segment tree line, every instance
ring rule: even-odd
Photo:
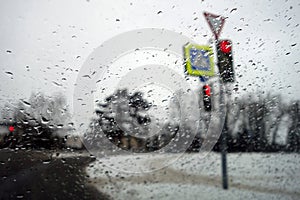
[[[233,103],[228,105],[228,110],[226,118],[227,123],[223,125],[226,131],[227,129],[227,144],[229,152],[276,152],[280,151],[291,152],[300,152],[300,122],[299,101],[288,102],[284,102],[281,95],[273,95],[269,93],[265,96],[256,97],[253,94],[246,98],[242,98]],[[220,139],[214,148],[215,152],[220,150]]]
[[[36,149],[47,149],[62,148],[65,142],[64,138],[57,135],[60,129],[65,129],[67,122],[70,118],[70,114],[67,106],[65,97],[60,93],[49,96],[47,96],[41,92],[31,93],[30,99],[26,100],[22,99],[15,103],[14,102],[8,103],[2,108],[1,113],[2,117],[1,122],[2,126],[10,126],[14,129],[2,135],[1,134],[0,147],[1,148]]]
[[[281,96],[268,93],[267,95],[259,97],[252,95],[234,100],[236,101],[229,102],[224,127],[227,131],[227,150],[230,152],[276,152],[280,151],[291,152],[300,152],[300,122],[299,101],[289,102],[284,102]],[[119,90],[112,95],[106,98],[105,103],[99,103],[96,111],[97,117],[92,120],[90,125],[90,129],[85,135],[86,139],[93,142],[96,147],[98,142],[102,145],[107,145],[100,142],[104,138],[97,138],[102,130],[105,136],[115,145],[123,149],[142,152],[153,151],[157,150],[170,143],[174,138],[175,134],[180,134],[180,130],[184,132],[182,137],[189,137],[195,125],[191,119],[195,116],[190,116],[191,124],[188,119],[182,124],[171,121],[163,125],[163,129],[159,134],[144,140],[139,139],[138,135],[147,135],[150,130],[146,128],[151,124],[151,119],[146,115],[141,116],[140,113],[144,113],[151,108],[151,104],[144,99],[142,93],[138,92],[131,95],[125,90]],[[198,151],[201,147],[204,137],[204,133],[199,132],[194,139],[187,151]],[[205,112],[199,125],[209,127],[210,120],[210,114]],[[177,114],[180,109],[178,102],[169,107],[171,113],[175,113],[173,119]],[[187,105],[180,105],[184,111],[193,106],[194,101],[185,101]],[[215,151],[220,151],[220,137],[213,149]],[[179,98],[183,98],[184,94],[178,91]],[[178,147],[173,147],[175,152]]]
[[[246,97],[237,99],[229,103],[225,121],[227,122],[224,126],[227,131],[227,146],[229,152],[275,152],[279,151],[294,152],[300,152],[300,116],[299,107],[300,101],[289,102],[285,102],[280,95],[273,95],[269,93],[265,96],[258,97],[253,95]],[[105,98],[103,103],[98,102],[95,112],[95,117],[91,120],[89,128],[83,135],[83,140],[90,141],[90,145],[100,149],[105,146],[116,146],[123,149],[138,152],[146,152],[158,150],[169,144],[174,139],[176,135],[180,134],[184,137],[189,137],[193,129],[194,121],[185,120],[183,125],[177,121],[163,122],[162,129],[159,134],[152,135],[150,126],[152,122],[150,116],[146,113],[153,106],[143,96],[141,92],[130,93],[126,90],[118,90],[113,94]],[[71,118],[66,101],[65,97],[60,94],[49,96],[44,95],[43,93],[37,92],[32,94],[28,100],[21,100],[15,104],[6,105],[1,112],[3,118],[0,123],[13,126],[15,130],[7,134],[1,136],[0,144],[0,148],[6,147],[13,148],[43,148],[48,149],[59,148],[63,148],[66,138],[62,137],[57,134],[60,130],[68,130],[73,129],[73,123],[70,122]],[[195,151],[199,150],[204,139],[204,133],[198,132],[188,151]],[[181,109],[178,108],[178,102],[168,108],[171,113],[175,113],[173,119],[176,119],[176,112],[186,110],[192,107],[193,102],[184,101],[187,105],[181,105]],[[206,112],[199,125],[208,127],[210,114]],[[220,141],[212,148],[216,151],[220,151]],[[173,147],[175,151],[179,147]],[[106,139],[100,138],[104,135]],[[182,95],[179,91],[178,95]]]
[[[146,100],[141,92],[135,92],[131,94],[125,89],[118,90],[113,94],[105,98],[103,102],[97,104],[97,108],[95,111],[96,116],[91,121],[89,129],[84,135],[84,140],[88,141],[90,149],[108,149],[113,150],[113,147],[117,147],[126,150],[137,152],[149,152],[158,150],[168,144],[177,133],[179,128],[169,123],[164,124],[162,134],[155,134],[151,135],[149,127],[151,119],[147,112],[152,106],[152,104]]]

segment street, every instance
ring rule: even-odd
[[[86,185],[85,182],[86,175],[83,170],[85,166],[93,160],[93,158],[86,156],[80,156],[65,158],[51,158],[50,153],[38,151],[25,151],[1,150],[0,155],[0,175],[1,179],[0,188],[0,199],[60,199],[110,199],[105,195],[100,193],[92,187]]]
[[[0,189],[0,199],[188,199],[285,199],[299,199],[300,171],[300,154],[256,153],[234,153],[228,154],[229,190],[223,190],[221,179],[221,163],[220,154],[211,152],[204,156],[200,153],[185,153],[180,157],[176,154],[143,154],[110,156],[99,159],[89,156],[88,152],[62,152],[20,151],[2,150],[0,166],[1,180]],[[175,161],[168,164],[168,160]]]

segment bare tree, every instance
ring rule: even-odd
[[[166,145],[172,138],[171,136],[155,135],[145,138],[141,136],[147,135],[145,132],[149,131],[148,127],[152,121],[146,112],[152,105],[144,99],[142,93],[138,92],[131,95],[125,90],[119,90],[112,95],[106,98],[104,103],[99,103],[96,112],[97,118],[92,120],[89,132],[85,134],[84,139],[90,141],[91,148],[101,148],[103,137],[101,131],[109,141],[120,148],[137,152],[154,151]],[[176,132],[175,128],[171,126],[165,126],[169,133]]]

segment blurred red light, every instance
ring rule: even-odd
[[[15,130],[13,126],[9,126],[9,131],[12,132]]]
[[[209,85],[206,85],[202,88],[204,88],[205,94],[205,95],[210,96],[211,94],[211,90]]]
[[[223,53],[230,53],[231,51],[231,42],[227,40],[224,40],[219,43],[220,49]]]

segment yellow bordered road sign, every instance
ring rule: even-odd
[[[193,44],[187,44],[184,48],[186,63],[186,70],[188,75],[197,76],[214,76],[214,66],[213,51],[211,47],[210,46]]]

